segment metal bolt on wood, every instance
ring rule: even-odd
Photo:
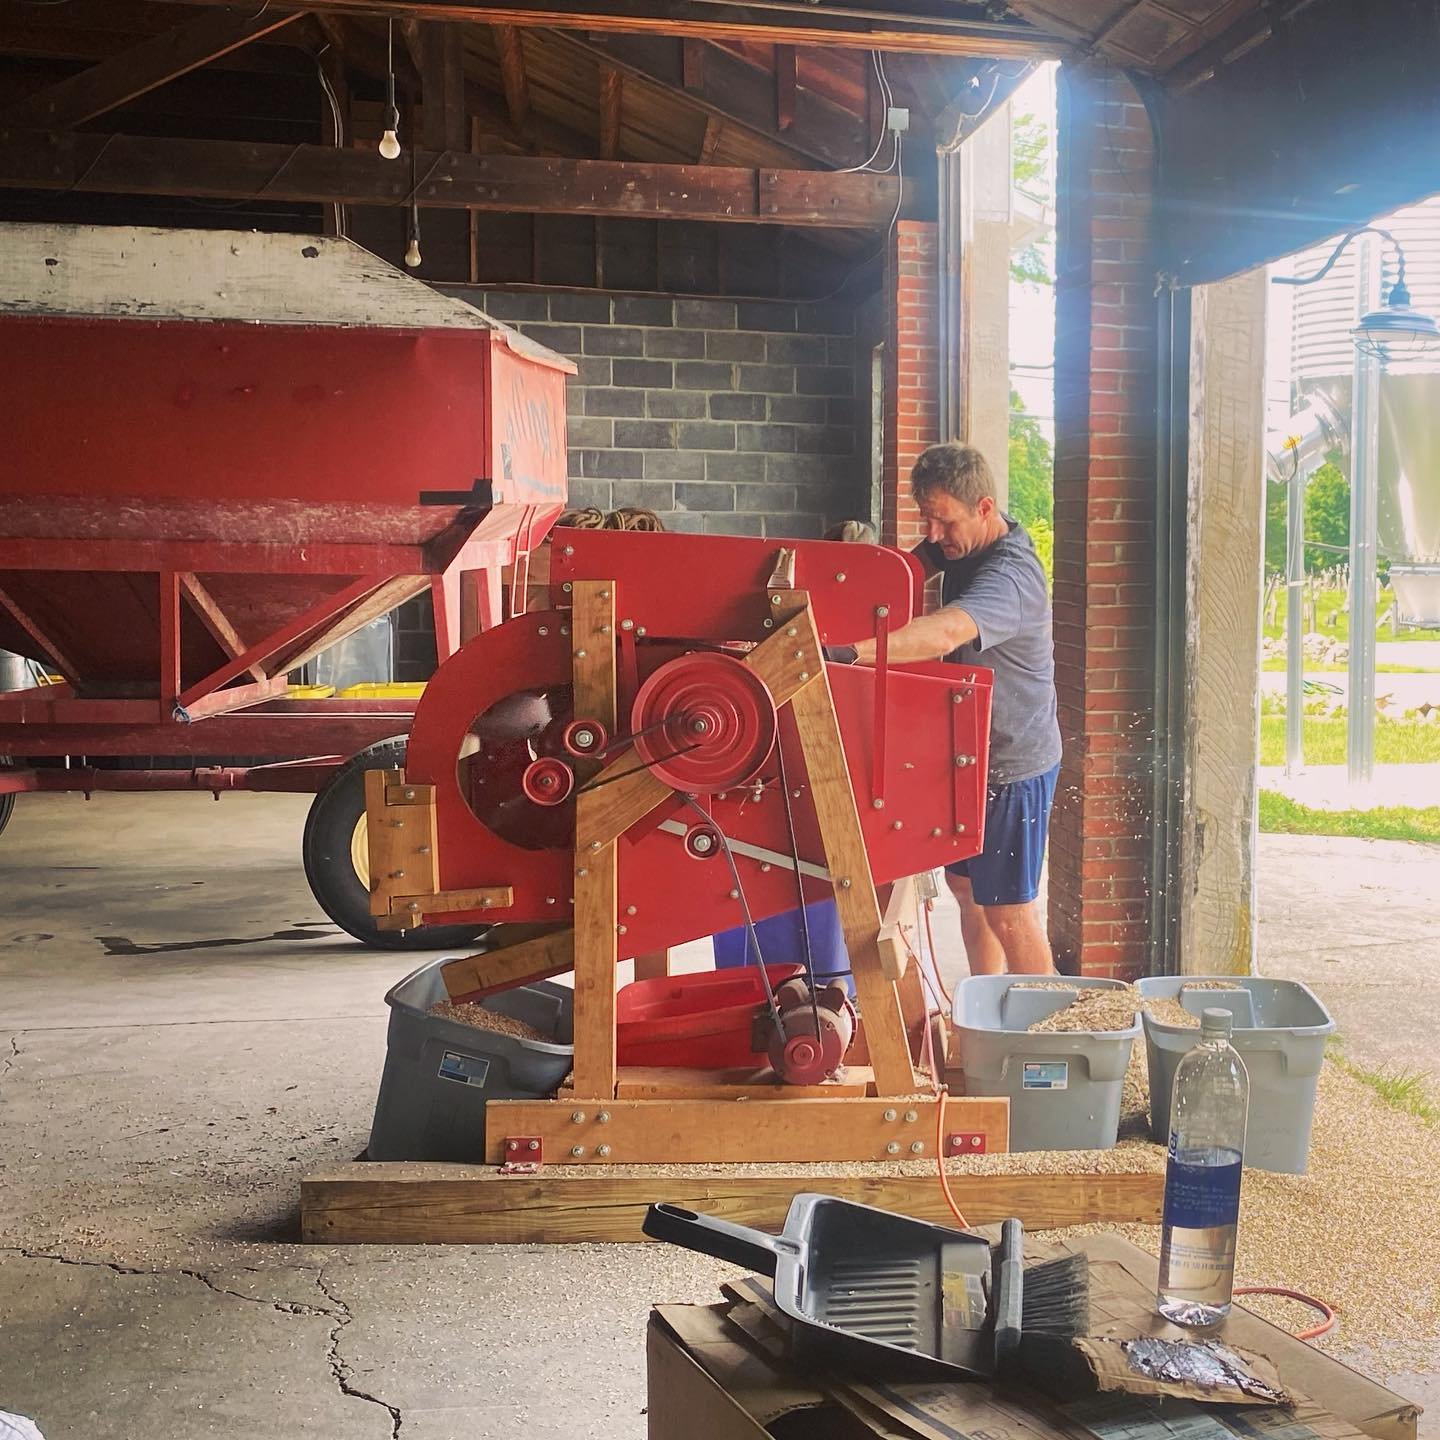
[[[607,1144],[602,1144],[596,1147],[596,1156],[603,1159],[610,1155],[611,1151],[611,1147]]]
[[[910,1149],[911,1153],[918,1155],[923,1153],[925,1147],[923,1142],[917,1141],[911,1144]]]
[[[586,1118],[586,1114],[583,1110],[572,1111],[571,1119],[572,1123],[580,1124],[584,1122]]]
[[[886,1122],[892,1122],[896,1120],[897,1116],[897,1111],[893,1109],[886,1109],[883,1113],[882,1119]]]
[[[898,1142],[892,1141],[885,1146],[886,1153],[891,1155],[898,1154],[900,1150],[900,1146]]]
[[[793,639],[798,634],[797,628],[793,626],[788,626],[785,632],[786,636]]]
[[[609,1123],[611,1117],[608,1111],[603,1110],[597,1113],[596,1119],[598,1123],[603,1124]]]
[[[903,1118],[906,1123],[912,1123],[916,1122],[918,1115],[915,1110],[911,1109],[905,1112]]]
[[[585,1147],[580,1145],[575,1145],[570,1152],[573,1158],[581,1158],[586,1154]]]

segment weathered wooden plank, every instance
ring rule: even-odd
[[[27,96],[0,112],[0,124],[67,130],[124,105],[143,94],[294,22],[300,14],[262,8],[224,9],[196,17],[190,23],[142,41],[57,84]]]
[[[731,167],[419,151],[412,166],[389,163],[372,150],[43,131],[0,128],[0,187],[99,193],[189,195],[215,198],[399,206],[416,201],[424,208],[514,212],[607,215],[830,228],[884,229],[894,215],[901,182],[893,175],[755,170]]]
[[[520,984],[553,977],[574,968],[574,931],[568,927],[553,932],[527,938],[519,942],[448,961],[441,966],[440,974],[449,996],[455,999],[478,999]]]
[[[530,1177],[501,1177],[496,1170],[470,1166],[414,1163],[354,1163],[312,1172],[300,1182],[303,1240],[312,1243],[570,1243],[644,1240],[641,1225],[649,1203],[667,1202],[773,1231],[780,1228],[795,1192],[814,1190],[943,1224],[953,1223],[935,1175],[816,1171],[728,1176],[677,1173],[614,1173],[614,1167],[598,1167],[583,1175],[546,1173]],[[1158,1223],[1164,1182],[1161,1174],[953,1175],[955,1199],[973,1225],[1017,1217],[1030,1230],[1091,1223]]]
[[[530,111],[530,95],[520,31],[512,24],[496,24],[491,27],[500,65],[502,80],[510,123],[519,131],[523,131]]]
[[[618,157],[623,108],[624,76],[620,70],[608,65],[601,68],[599,95],[599,123],[600,157],[604,160],[614,160]]]
[[[507,1100],[490,1102],[486,1116],[486,1159],[497,1164],[504,1158],[503,1143],[507,1135],[541,1136],[547,1156],[589,1163],[604,1161],[644,1164],[694,1163],[879,1161],[933,1155],[936,1134],[935,1097],[885,1098],[791,1099],[771,1104],[742,1104],[726,1099],[609,1100],[590,1106],[573,1105],[569,1100]],[[1008,1148],[1009,1104],[1004,1098],[964,1097],[947,1101],[946,1121],[954,1130],[984,1133],[988,1153]],[[578,1038],[581,1015],[577,973],[577,1054],[575,1100],[587,1098],[581,1088]]]

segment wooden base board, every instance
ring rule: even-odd
[[[486,1162],[498,1165],[506,1158],[505,1137],[539,1138],[550,1163],[770,1163],[879,1161],[933,1157],[936,1144],[936,1098],[801,1098],[770,1102],[749,1102],[732,1099],[581,1099],[491,1101],[486,1108]],[[944,1121],[948,1131],[982,1134],[989,1154],[1008,1150],[1009,1101],[1003,1098],[969,1097],[949,1100]]]
[[[355,1163],[315,1171],[301,1181],[302,1234],[309,1243],[570,1243],[644,1240],[640,1226],[649,1203],[664,1201],[769,1230],[779,1230],[794,1194],[805,1191],[834,1195],[940,1223],[952,1224],[936,1175],[826,1173],[821,1167],[802,1173],[724,1175],[675,1173],[637,1174],[634,1167],[596,1167],[584,1174],[544,1172],[534,1176],[504,1177],[494,1168],[409,1162]],[[1089,1223],[1159,1223],[1163,1189],[1162,1174],[1020,1174],[952,1176],[954,1197],[971,1224],[991,1223],[1015,1216],[1030,1230]]]

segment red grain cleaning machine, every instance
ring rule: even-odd
[[[515,567],[517,609],[523,610],[525,560],[561,514],[566,496],[565,383],[571,363],[340,239],[257,233],[36,225],[0,225],[0,373],[6,398],[7,441],[0,459],[0,646],[63,680],[0,696],[0,824],[20,791],[204,788],[318,792],[306,837],[306,866],[321,905],[350,932],[386,945],[450,943],[456,931],[379,935],[368,915],[362,769],[399,760],[415,701],[294,698],[288,680],[307,660],[414,596],[432,593],[439,660],[502,617],[501,567]],[[152,757],[148,769],[94,767],[94,757]],[[200,765],[217,757],[258,758],[248,765]]]

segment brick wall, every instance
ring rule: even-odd
[[[1084,973],[1132,978],[1146,969],[1153,722],[1154,521],[1156,436],[1155,275],[1151,241],[1152,132],[1144,109],[1128,80],[1108,66],[1064,66],[1059,97],[1060,177],[1056,332],[1055,611],[1056,671],[1064,752],[1050,841],[1049,926],[1058,964]]]
[[[670,530],[743,535],[818,536],[829,522],[870,513],[863,425],[856,425],[869,399],[856,396],[853,308],[848,305],[796,304],[579,293],[488,291],[465,298],[579,364],[568,393],[571,503],[608,509],[632,505],[656,510]]]
[[[886,376],[881,521],[882,543],[912,548],[925,534],[908,486],[911,469],[922,450],[939,439],[937,227],[931,222],[899,221],[891,240],[886,271],[886,292],[889,298],[885,361]]]

